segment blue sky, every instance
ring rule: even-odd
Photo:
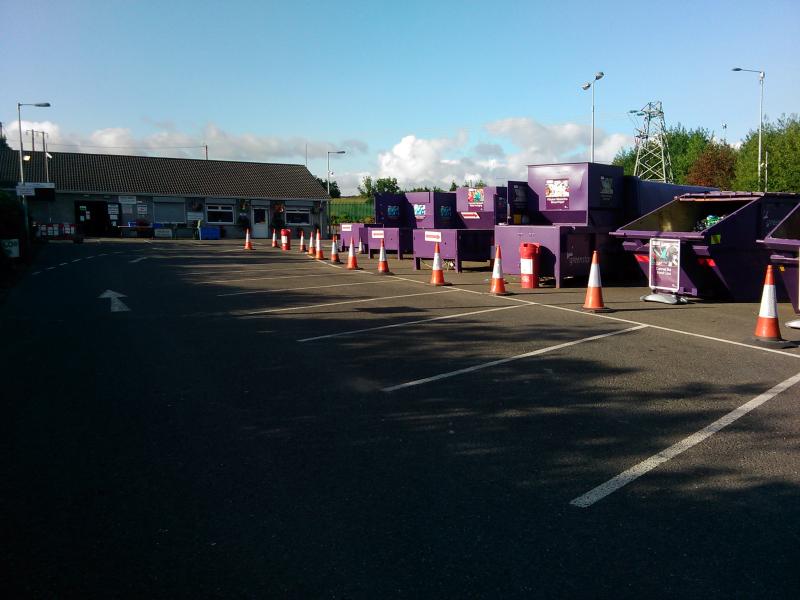
[[[0,43],[0,116],[13,147],[17,147],[16,102],[51,101],[50,109],[24,108],[23,129],[46,129],[53,150],[202,157],[200,148],[181,148],[208,143],[211,158],[303,163],[308,143],[310,170],[324,178],[326,150],[344,148],[348,154],[333,161],[334,178],[350,193],[363,175],[398,177],[403,185],[439,184],[477,177],[496,183],[523,176],[525,163],[584,159],[588,155],[591,97],[579,87],[599,69],[606,74],[596,87],[596,154],[599,161],[610,161],[618,147],[632,143],[633,124],[626,112],[653,100],[662,100],[668,125],[705,126],[722,136],[722,123],[728,123],[727,140],[738,141],[758,124],[758,79],[755,73],[732,73],[733,66],[766,70],[765,112],[770,118],[800,110],[800,1],[666,2],[646,13],[641,2],[264,2],[106,1],[3,2],[0,14],[4,25]]]

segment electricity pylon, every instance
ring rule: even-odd
[[[631,113],[645,118],[642,126],[637,128],[635,139],[636,143],[636,159],[634,175],[643,180],[659,181],[669,183],[673,183],[673,177],[663,110],[661,101],[650,102],[638,111],[630,111]]]

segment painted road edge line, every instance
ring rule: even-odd
[[[444,293],[450,293],[455,290],[448,289],[440,291],[400,295],[394,296],[367,298],[352,300],[329,303],[281,308],[247,312],[238,314],[243,316],[256,315],[297,310],[317,308],[357,303],[374,302],[374,301],[398,299],[421,296],[434,295]]]
[[[351,283],[334,284],[319,286],[309,286],[277,289],[255,290],[218,294],[217,297],[227,297],[244,295],[259,294],[304,290],[313,289],[322,289],[340,287],[367,285],[372,285],[383,282],[383,280],[374,280],[376,281],[371,281]]]
[[[402,389],[416,386],[476,371],[496,366],[510,362],[543,354],[565,348],[592,341],[606,338],[647,328],[649,326],[643,324],[638,326],[579,339],[543,348],[533,351],[468,367],[453,371],[384,388],[380,391],[387,392],[391,392]]]
[[[652,470],[705,440],[771,399],[800,382],[800,372],[735,409],[709,425],[662,451],[652,456],[584,494],[570,501],[571,505],[582,508],[587,508]]]
[[[481,310],[435,317],[386,325],[347,331],[295,340],[300,343],[351,335],[359,333],[377,331],[405,326],[457,318],[462,317],[523,307],[524,305],[509,306],[497,307]],[[354,285],[363,285],[361,284],[351,284]]]

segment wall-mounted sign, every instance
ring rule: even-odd
[[[5,239],[0,241],[0,243],[5,254],[10,258],[20,258],[19,249],[19,239]]]
[[[613,178],[604,176],[600,176],[600,181],[601,187],[600,192],[600,196],[601,200],[604,205],[608,205],[612,203],[613,196],[614,192],[613,185]]]
[[[200,221],[204,219],[204,213],[201,211],[187,211],[187,221]]]
[[[444,205],[440,206],[440,216],[443,218],[451,218],[452,216],[452,206],[447,205]]]
[[[137,202],[137,197],[135,196],[118,196],[118,202],[123,205],[135,205]]]
[[[148,212],[147,205],[145,204],[138,204],[137,207],[137,214],[142,215],[146,215]]]
[[[569,210],[569,198],[570,192],[569,183],[569,179],[547,179],[545,187],[545,210]]]
[[[649,270],[649,287],[654,290],[660,290],[676,292],[680,289],[680,240],[671,239],[650,238]]]
[[[442,235],[440,231],[425,231],[424,238],[425,241],[436,242],[442,242]]]
[[[416,220],[423,220],[426,215],[426,204],[413,204],[414,215]]]
[[[399,218],[400,216],[400,206],[398,205],[387,205],[387,217],[395,218]]]
[[[372,229],[370,230],[371,234],[371,238],[374,239],[384,239],[384,230],[380,229]]]
[[[467,201],[470,208],[482,208],[484,203],[484,188],[469,188],[468,190]]]
[[[478,213],[476,212],[462,212],[461,215],[463,219],[479,219],[480,217]]]

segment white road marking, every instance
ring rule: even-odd
[[[60,265],[58,266],[64,266],[68,264],[67,262],[63,262],[58,264]]]
[[[133,264],[138,263],[142,261],[147,259],[149,257],[143,256],[145,257],[140,257],[129,261],[129,263]]]
[[[616,491],[657,467],[704,441],[713,435],[771,399],[800,382],[800,372],[735,409],[709,425],[662,451],[652,456],[584,494],[570,501],[571,505],[582,508],[586,508]]]
[[[300,339],[296,340],[300,343],[351,335],[359,333],[390,329],[412,325],[432,322],[457,318],[486,313],[514,309],[522,307],[522,305],[516,305],[514,306],[506,306],[468,312],[435,317],[386,325],[367,328],[346,331],[332,334]]]
[[[74,263],[78,262],[82,260],[81,258],[78,258],[73,260],[70,262]]]
[[[200,281],[199,283],[209,284],[228,283],[243,281],[261,281],[281,279],[298,278],[304,277],[308,278],[315,277],[330,277],[326,274],[303,274],[299,275],[288,275],[265,277],[233,278],[235,279]]]
[[[311,267],[297,267],[287,266],[285,267],[281,267],[258,269],[237,269],[224,271],[224,274],[251,273],[255,273],[279,271],[306,271],[315,270]],[[183,272],[183,275],[216,275],[221,273],[216,272],[202,271]],[[202,268],[213,268],[217,269],[221,268],[225,269],[225,265],[215,265]],[[195,268],[201,268],[200,266],[191,265]]]
[[[32,275],[35,275],[33,276],[40,274],[41,271],[35,271],[37,272],[33,272]]]
[[[257,290],[220,294],[216,295],[219,297],[227,297],[252,294],[270,293],[305,290],[312,289],[320,289],[351,286],[376,284],[382,282],[378,280],[373,281],[325,285],[321,286],[309,286],[278,289]]]
[[[57,267],[52,266],[47,268],[48,271],[51,270],[55,269]]]
[[[800,354],[793,353],[789,352],[731,340],[666,327],[653,324],[643,323],[636,321],[599,313],[592,313],[567,307],[536,302],[510,296],[499,296],[499,298],[506,300],[558,310],[627,324],[638,325],[644,325],[652,329],[674,333],[704,339],[711,341],[773,353],[800,359]]]
[[[456,370],[421,379],[416,380],[393,386],[387,387],[382,389],[383,392],[391,392],[432,382],[504,364],[510,362],[539,355],[561,349],[592,341],[643,329],[648,325],[640,325],[631,328],[588,337],[543,348],[533,351]]]
[[[111,290],[107,290],[97,298],[103,299],[106,298],[110,299],[110,312],[125,312],[130,311],[130,308],[121,301],[120,298],[126,297],[125,295]]]
[[[85,257],[86,260],[92,259],[96,257],[94,255],[92,256]]]
[[[255,315],[280,312],[335,306],[348,304],[372,302],[383,300],[399,299],[413,297],[432,295],[452,292],[449,288],[440,291],[382,297],[378,297],[336,302],[321,304],[272,309],[243,313],[239,313],[245,315]]]

